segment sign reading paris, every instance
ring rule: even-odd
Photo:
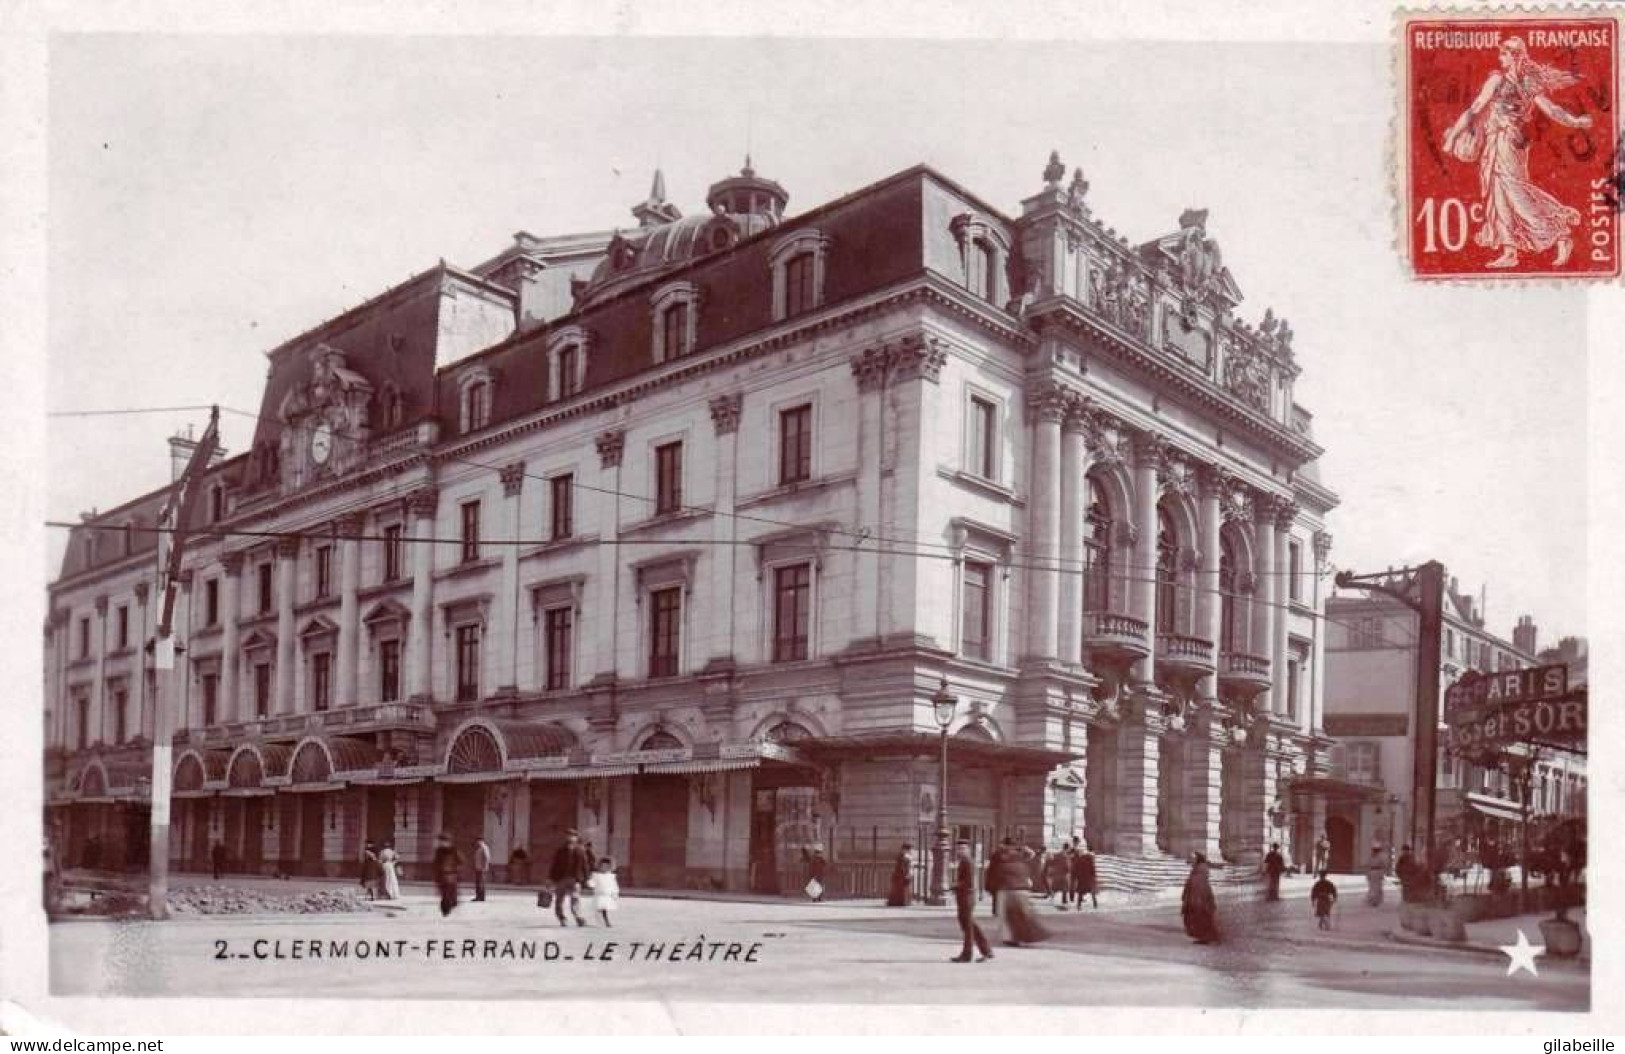
[[[1568,692],[1567,665],[1556,664],[1487,674],[1470,672],[1446,690],[1446,713],[1453,713],[1464,707],[1494,706],[1518,702],[1558,698]]]

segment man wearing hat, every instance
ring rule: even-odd
[[[994,959],[988,940],[975,921],[973,913],[975,894],[975,873],[968,840],[961,839],[956,842],[955,849],[956,854],[954,891],[957,920],[963,937],[962,953],[949,961],[960,963],[972,962],[972,946],[980,956],[974,961],[985,962]]]
[[[560,926],[566,926],[566,900],[571,915],[578,926],[586,925],[580,913],[580,891],[591,875],[595,865],[584,848],[577,830],[571,829],[566,832],[565,840],[555,852],[548,876],[553,885],[555,914]]]

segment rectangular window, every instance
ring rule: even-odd
[[[689,304],[684,301],[679,301],[666,308],[662,316],[662,344],[665,362],[687,355],[690,350],[688,346],[688,334]]]
[[[122,744],[128,739],[127,716],[127,692],[121,689],[113,692],[113,704],[115,716],[115,744]]]
[[[675,675],[678,671],[678,653],[680,634],[681,592],[680,586],[653,591],[649,596],[651,616],[649,675],[655,677]]]
[[[210,626],[219,625],[219,579],[210,579],[205,584],[205,624]]]
[[[273,575],[272,564],[268,561],[257,565],[257,586],[258,612],[262,614],[269,613],[273,606],[273,591],[272,587]]]
[[[465,433],[485,427],[488,421],[489,403],[489,385],[482,381],[469,384],[466,393]]]
[[[545,661],[546,665],[545,686],[547,690],[558,690],[570,687],[571,669],[571,644],[573,613],[569,607],[547,609],[545,616]]]
[[[812,440],[812,408],[809,404],[780,412],[780,448],[779,481],[781,485],[803,482],[811,478]]]
[[[791,258],[785,266],[786,296],[785,303],[786,317],[793,317],[815,307],[814,258],[813,253],[801,253]]]
[[[478,560],[480,555],[480,502],[476,500],[461,504],[461,561],[466,563]]]
[[[578,351],[575,345],[570,345],[560,351],[558,357],[558,398],[563,399],[572,396],[579,390],[578,381]]]
[[[389,702],[398,700],[400,695],[401,653],[401,642],[397,639],[389,639],[379,642],[379,698],[381,702]]]
[[[1288,659],[1286,714],[1288,718],[1296,718],[1298,711],[1302,664],[1299,658],[1293,657]]]
[[[78,652],[80,658],[88,657],[90,653],[90,618],[82,617],[79,623],[79,645]]]
[[[123,649],[129,647],[129,607],[120,605],[116,612],[116,633],[117,647]]]
[[[1295,542],[1291,542],[1288,548],[1288,560],[1289,596],[1292,601],[1302,600],[1302,592],[1300,579],[1301,569],[1301,546]]]
[[[315,547],[314,553],[315,597],[320,600],[331,595],[332,548],[329,544]]]
[[[77,735],[77,743],[78,749],[83,750],[88,747],[89,727],[89,699],[81,696],[77,701],[77,716],[78,720]]]
[[[317,712],[326,711],[330,704],[331,674],[331,656],[327,653],[316,653],[311,658],[311,666],[312,676],[311,687],[312,709]]]
[[[254,670],[254,684],[255,714],[257,718],[264,718],[269,716],[271,692],[271,668],[269,663],[255,663]]]
[[[996,302],[998,288],[997,255],[992,245],[985,241],[979,240],[975,244],[978,258],[981,295],[990,302]]]
[[[656,463],[656,515],[677,512],[682,504],[682,442],[661,445],[655,449]]]
[[[1369,784],[1378,783],[1380,776],[1378,761],[1378,745],[1370,742],[1349,743],[1348,750],[1348,777],[1350,781]]]
[[[991,658],[990,603],[992,568],[986,563],[966,561],[963,566],[963,599],[961,650],[965,656],[986,661]]]
[[[203,715],[202,719],[204,727],[209,727],[216,724],[218,716],[218,674],[209,673],[202,676]]]
[[[811,567],[806,563],[774,569],[774,592],[773,660],[777,662],[807,659],[809,650],[811,583]]]
[[[550,479],[550,536],[554,541],[570,537],[573,533],[573,474],[564,474]]]
[[[997,480],[996,405],[990,401],[972,395],[969,446],[969,471],[986,479]]]
[[[403,566],[403,526],[399,524],[392,524],[384,528],[384,568],[383,581],[388,582],[396,581],[402,576]]]
[[[477,623],[456,627],[456,700],[461,701],[473,701],[479,699],[480,627]]]
[[[210,490],[210,522],[218,522],[224,518],[225,510],[224,491],[223,487],[217,485]]]

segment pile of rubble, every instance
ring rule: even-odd
[[[197,886],[172,889],[167,897],[170,908],[175,915],[269,914],[310,914],[364,912],[370,910],[364,896],[357,889],[340,889],[320,890],[307,893],[282,895],[248,889],[218,886]]]

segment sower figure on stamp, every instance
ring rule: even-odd
[[[957,920],[961,931],[963,941],[961,954],[949,961],[959,963],[968,963],[972,961],[973,946],[980,957],[975,961],[984,962],[994,959],[988,940],[974,919],[975,883],[975,873],[970,841],[962,839],[956,842],[954,893]]]
[[[556,918],[561,926],[566,926],[565,909],[568,899],[570,912],[578,926],[586,926],[580,912],[580,891],[593,872],[593,863],[579,837],[578,832],[572,829],[567,832],[565,840],[555,852],[548,876],[554,887],[554,907]]]
[[[1460,161],[1478,161],[1481,192],[1484,200],[1483,223],[1474,236],[1475,245],[1502,251],[1488,266],[1501,269],[1518,266],[1520,252],[1542,252],[1556,245],[1553,267],[1563,267],[1569,260],[1573,246],[1571,229],[1580,225],[1580,211],[1564,204],[1529,181],[1528,156],[1531,140],[1529,126],[1535,108],[1566,129],[1589,129],[1593,123],[1590,115],[1575,115],[1549,100],[1548,93],[1577,84],[1580,79],[1571,73],[1533,61],[1522,38],[1511,37],[1501,43],[1498,55],[1500,70],[1490,74],[1473,102],[1443,135],[1442,148]]]

